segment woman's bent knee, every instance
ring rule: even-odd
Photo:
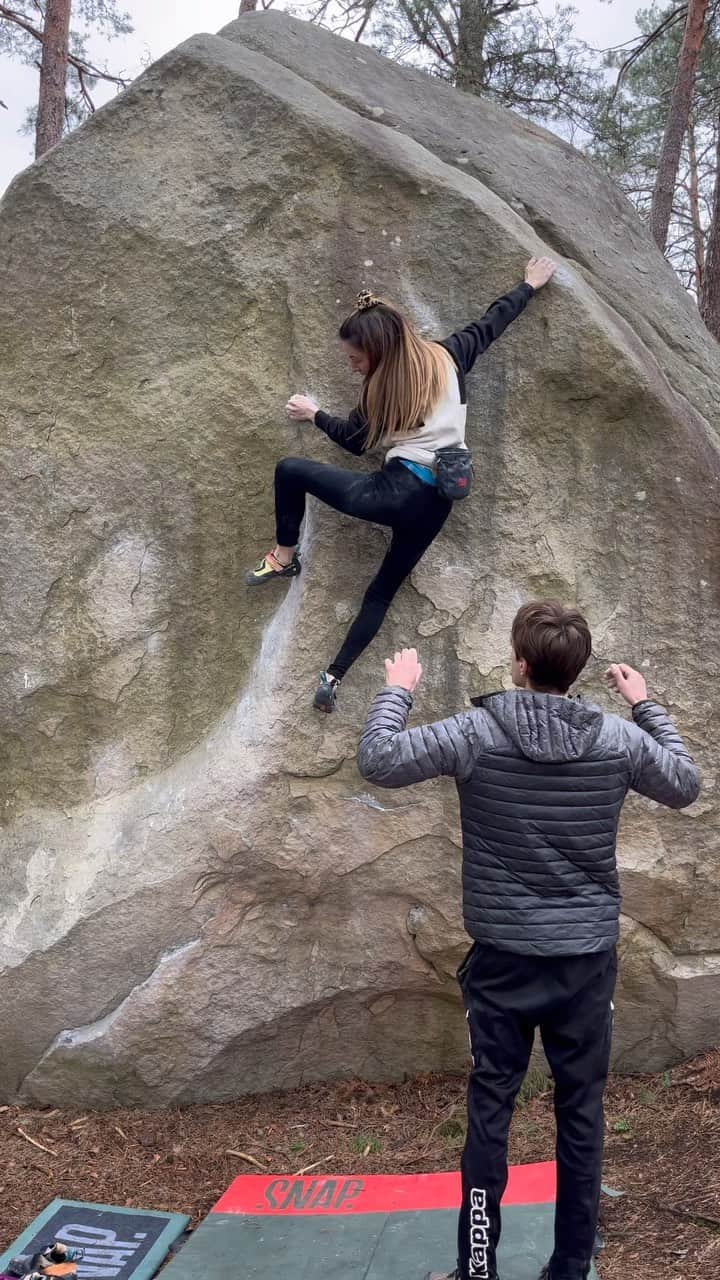
[[[279,461],[276,466],[275,473],[276,478],[287,480],[294,479],[301,474],[304,467],[305,459],[294,457],[287,457]]]

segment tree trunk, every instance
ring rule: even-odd
[[[254,12],[257,8],[258,0],[241,0],[239,11],[239,16],[248,12]]]
[[[720,117],[718,123],[717,168],[712,218],[708,236],[702,289],[700,295],[700,313],[706,325],[715,338],[720,342]]]
[[[694,126],[691,122],[688,131],[688,142],[690,169],[689,195],[695,254],[695,286],[698,297],[702,291],[705,257],[705,244],[700,211],[699,184],[696,143]]]
[[[479,94],[484,91],[486,83],[486,74],[484,50],[486,39],[493,19],[494,0],[460,0],[458,16],[457,47],[455,69],[455,81],[456,87],[467,92]]]
[[[688,12],[678,64],[659,160],[652,202],[650,223],[653,236],[660,249],[665,252],[683,140],[687,129],[694,89],[697,68],[705,30],[705,21],[709,0],[688,0]]]
[[[43,44],[41,65],[35,153],[37,159],[61,139],[65,120],[66,84],[71,6],[72,0],[47,0],[43,33]]]

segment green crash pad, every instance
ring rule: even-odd
[[[164,1273],[164,1280],[305,1280],[422,1280],[428,1270],[447,1270],[454,1266],[460,1183],[458,1174],[357,1177],[242,1176],[235,1180]],[[549,1163],[512,1168],[503,1207],[503,1234],[498,1258],[501,1280],[537,1280],[541,1267],[552,1251],[555,1184],[555,1165]]]
[[[85,1250],[85,1257],[78,1264],[78,1280],[151,1280],[165,1259],[171,1245],[181,1236],[190,1219],[184,1215],[56,1199],[40,1214],[0,1258],[0,1274],[12,1259],[24,1256],[31,1257],[43,1247],[56,1240]]]

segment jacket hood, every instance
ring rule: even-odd
[[[603,727],[603,713],[598,706],[562,696],[520,690],[501,692],[473,700],[474,705],[481,706],[502,728],[523,756],[533,761],[559,763],[582,759],[592,749]]]

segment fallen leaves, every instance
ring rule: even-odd
[[[0,1199],[0,1248],[9,1244],[53,1197],[184,1212],[197,1224],[239,1173],[307,1177],[430,1172],[457,1168],[465,1132],[464,1078],[433,1076],[393,1085],[313,1084],[291,1092],[241,1097],[232,1103],[177,1107],[164,1111],[65,1112],[27,1106],[0,1109],[4,1158]],[[611,1078],[608,1090],[605,1178],[626,1193],[622,1198],[603,1197],[603,1233],[607,1243],[598,1267],[603,1280],[656,1280],[658,1274],[679,1280],[705,1280],[720,1273],[720,1190],[720,1051],[656,1076]],[[553,1158],[554,1120],[551,1095],[531,1094],[516,1113],[511,1134],[510,1158],[514,1164]]]

